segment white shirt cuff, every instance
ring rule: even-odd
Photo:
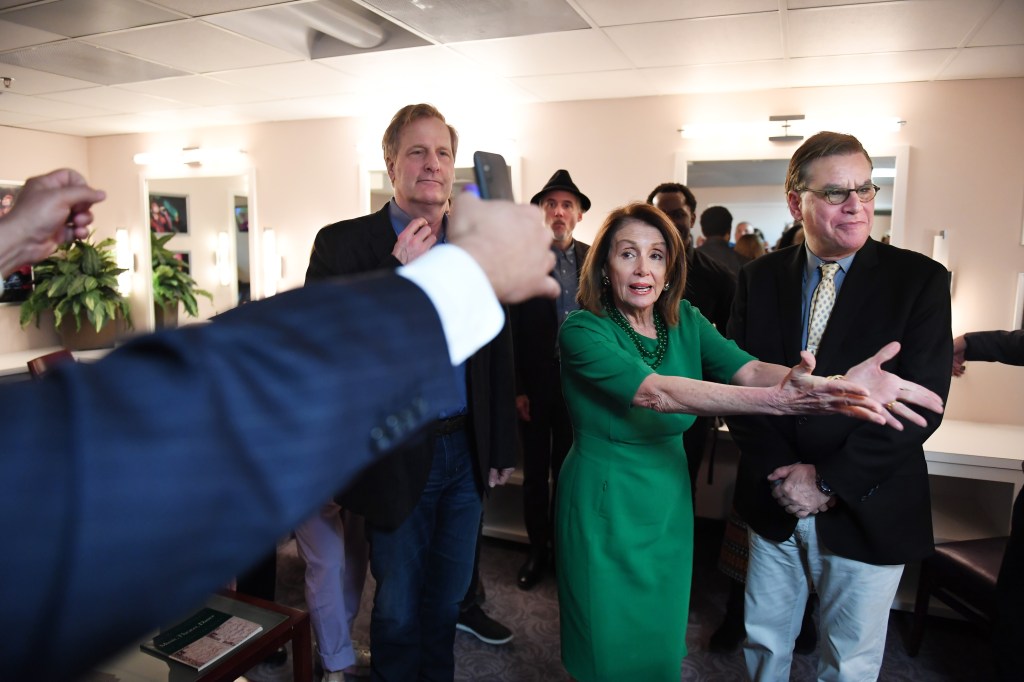
[[[497,335],[504,325],[504,312],[483,269],[467,252],[455,245],[441,243],[413,262],[397,269],[397,273],[416,284],[427,294],[439,315],[453,366],[458,366]]]

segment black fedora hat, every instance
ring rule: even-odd
[[[565,191],[573,194],[578,197],[582,211],[584,212],[588,211],[591,205],[589,198],[580,191],[572,180],[568,171],[563,169],[558,169],[548,181],[542,190],[533,196],[530,203],[539,205],[542,198],[548,192],[559,190]]]

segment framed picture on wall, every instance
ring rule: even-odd
[[[190,274],[190,251],[172,251],[172,254],[175,259],[181,261],[184,266],[184,271],[186,274]]]
[[[189,234],[188,195],[161,194],[151,193],[149,197],[150,215],[150,225],[153,232],[163,234],[171,233],[180,234]]]
[[[27,299],[32,289],[32,270],[31,265],[24,265],[16,270],[3,273],[3,281],[0,290],[0,303],[19,303]],[[0,216],[4,215],[11,210],[21,189],[23,182],[9,181],[0,180]]]
[[[237,232],[246,234],[249,230],[248,211],[248,197],[235,195],[234,198],[234,213]]]

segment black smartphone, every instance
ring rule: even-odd
[[[510,170],[504,159],[500,154],[488,152],[476,151],[474,155],[474,170],[480,198],[514,201]]]

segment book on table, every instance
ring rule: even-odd
[[[185,620],[163,631],[152,639],[140,645],[141,649],[147,653],[180,662],[197,670],[202,670],[235,649],[264,629],[259,624],[215,609],[203,608]]]

